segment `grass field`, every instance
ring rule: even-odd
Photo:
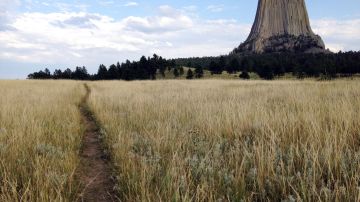
[[[298,201],[360,201],[360,82],[356,79],[320,82],[314,81],[250,81],[228,80],[196,80],[192,81],[176,80],[124,82],[120,81],[86,82],[91,90],[88,105],[96,118],[116,169],[117,190],[122,201]],[[60,81],[0,81],[0,201],[73,201],[77,198],[79,181],[73,176],[80,162],[79,151],[82,144],[81,137],[84,131],[78,106],[85,94],[84,82]]]
[[[202,81],[112,82],[90,83],[91,90],[90,105],[102,126],[107,142],[111,147],[118,173],[119,189],[123,200],[128,201],[242,201],[266,200],[277,201],[283,200],[292,201],[298,200],[311,201],[359,201],[360,159],[360,83],[356,81],[335,81],[329,82],[301,81],[254,81],[246,82],[236,81],[206,80]]]
[[[81,142],[81,135],[80,118],[77,105],[81,98],[84,90],[77,82],[65,81],[58,82],[52,81],[0,81],[0,197],[0,201],[74,201],[77,185],[74,181],[73,174],[78,164],[78,152]]]

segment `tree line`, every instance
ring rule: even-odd
[[[53,74],[47,69],[32,73],[28,75],[28,79],[62,79],[85,80],[152,80],[156,79],[156,74],[160,72],[160,75],[165,76],[165,72],[167,68],[175,68],[176,65],[174,60],[167,60],[155,54],[151,57],[142,56],[139,61],[135,61],[131,62],[128,59],[126,62],[113,64],[108,67],[102,64],[100,65],[96,74],[89,74],[86,67],[76,67],[74,71],[69,68],[63,71],[56,69]]]
[[[221,74],[225,71],[232,74],[240,72],[239,78],[249,78],[249,72],[253,72],[259,75],[261,78],[270,80],[278,76],[282,76],[287,73],[291,73],[298,78],[311,77],[315,77],[334,78],[340,76],[345,77],[360,73],[360,52],[351,52],[342,52],[331,54],[282,53],[274,53],[262,54],[246,55],[232,54],[224,56],[214,57],[192,58],[183,58],[175,60],[178,65],[185,65],[191,67],[195,64],[202,66],[202,68],[208,70],[213,74]]]
[[[163,58],[155,54],[151,57],[142,56],[139,61],[130,62],[129,60],[123,63],[112,64],[108,68],[101,63],[96,74],[89,74],[86,67],[76,67],[74,71],[69,69],[63,70],[57,69],[52,73],[47,69],[27,75],[29,79],[63,79],[86,80],[155,80],[158,76],[165,77],[166,71],[171,72],[174,78],[176,78],[184,75],[187,79],[203,78],[204,70],[208,70],[213,74],[221,74],[225,71],[231,74],[238,74],[241,79],[250,79],[249,73],[253,72],[259,75],[261,78],[270,80],[287,73],[291,73],[298,78],[315,77],[334,78],[340,76],[350,76],[360,73],[360,52],[340,52],[335,54],[310,54],[288,53],[280,53],[248,55],[243,55],[233,54],[216,57],[190,58],[173,59],[169,60]]]
[[[139,61],[135,61],[131,62],[128,60],[124,63],[119,63],[113,64],[108,67],[102,64],[100,65],[96,74],[89,74],[86,67],[76,67],[74,71],[68,68],[63,71],[57,68],[52,74],[48,68],[32,73],[28,75],[28,79],[60,79],[83,80],[128,80],[126,81],[135,80],[155,80],[159,76],[164,78],[167,71],[172,73],[174,79],[184,75],[186,79],[192,79],[199,78],[203,77],[204,71],[201,65],[193,65],[196,66],[192,69],[187,69],[186,73],[184,67],[177,65],[174,59],[168,60],[155,54],[151,57],[142,56]]]

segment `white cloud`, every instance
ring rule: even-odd
[[[139,3],[137,2],[131,1],[133,2],[128,2],[125,4],[123,5],[126,7],[134,7],[139,5]]]
[[[185,12],[165,5],[159,7],[158,15],[145,17],[130,16],[119,20],[100,14],[84,12],[68,12],[46,13],[28,12],[18,16],[12,24],[13,31],[0,32],[0,58],[28,63],[59,64],[79,65],[96,66],[101,63],[121,61],[127,59],[137,59],[142,55],[150,55],[155,52],[166,57],[175,57],[198,56],[224,54],[229,52],[245,38],[250,29],[250,24],[242,25],[233,20],[207,21],[188,16]]]
[[[193,26],[193,21],[190,17],[171,7],[166,5],[159,7],[159,14],[161,14],[157,16],[143,17],[139,17],[131,16],[124,19],[122,21],[124,25],[125,29],[146,33],[161,33],[173,31],[177,31],[190,28]]]
[[[212,12],[222,12],[224,9],[224,5],[210,5],[207,7],[207,11],[208,10]]]
[[[316,20],[311,21],[312,27],[315,33],[321,36],[325,42],[326,46],[332,51],[337,52],[341,50],[344,51],[355,50],[359,50],[360,46],[360,19],[341,20],[329,19],[322,19]]]

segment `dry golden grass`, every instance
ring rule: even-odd
[[[360,81],[334,81],[330,82],[300,81],[252,81],[246,82],[236,81],[204,80],[193,81],[94,82],[89,84],[92,89],[90,105],[104,129],[102,132],[111,148],[118,171],[119,188],[122,198],[126,201],[266,201],[293,201],[302,199],[304,201],[360,201],[360,85]]]
[[[66,81],[0,81],[0,197],[0,201],[72,201],[75,199],[76,183],[74,183],[73,174],[79,160],[78,153],[81,142],[81,136],[80,115],[77,106],[81,99],[84,93],[83,86],[76,82]]]

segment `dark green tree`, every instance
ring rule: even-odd
[[[168,68],[169,73],[171,70],[171,69],[175,69],[176,67],[176,61],[173,59],[169,61]]]
[[[73,79],[71,78],[72,74],[72,70],[68,68],[63,72],[62,77],[62,79]]]
[[[184,70],[183,66],[180,66],[179,69],[179,74],[180,76],[184,75]]]
[[[222,74],[222,72],[226,67],[227,65],[225,56],[221,56],[219,60],[219,68],[217,73],[220,74]]]
[[[166,62],[160,55],[158,62],[159,71],[162,77],[165,78],[166,63]]]
[[[72,75],[72,78],[76,80],[88,80],[90,79],[90,75],[88,73],[86,67],[82,66],[84,67],[76,67],[76,68]]]
[[[257,71],[256,73],[262,78],[268,80],[273,80],[274,78],[274,72],[272,66],[269,65],[269,64],[265,64],[262,66],[258,66]]]
[[[243,71],[239,76],[240,78],[246,80],[250,79],[250,76],[248,72],[247,71]]]
[[[117,74],[117,79],[121,79],[122,77],[122,70],[121,66],[119,62],[118,61],[116,65],[118,76]]]
[[[226,70],[229,74],[232,74],[240,70],[240,66],[239,62],[237,58],[233,58],[229,64],[227,65]]]
[[[219,73],[219,68],[218,64],[214,61],[211,61],[208,68],[210,71],[212,75],[217,73],[218,71]]]
[[[202,69],[201,65],[197,64],[195,70],[195,77],[198,78],[202,78],[204,74],[203,67]]]
[[[187,71],[187,74],[186,79],[190,79],[188,80],[193,79],[194,75],[193,71],[190,69]]]
[[[179,72],[178,68],[174,68],[173,73],[175,78],[179,77],[180,73],[179,75]]]
[[[188,62],[186,66],[190,68],[191,66],[192,68],[192,63],[190,62]]]
[[[52,79],[62,79],[63,74],[61,70],[60,69],[56,69],[54,72],[52,77],[54,78]]]
[[[51,77],[51,73],[49,69],[47,68],[45,68],[44,72],[46,76],[47,79],[50,79]]]
[[[104,80],[108,79],[108,71],[105,65],[101,64],[98,69],[98,71],[96,77],[97,80]]]
[[[107,79],[114,80],[118,78],[119,76],[118,67],[117,69],[116,65],[113,64],[111,65],[110,66],[107,73]]]
[[[242,71],[246,70],[247,71],[251,71],[253,70],[253,66],[254,64],[252,60],[247,57],[246,57],[242,59],[241,64],[239,70]]]

